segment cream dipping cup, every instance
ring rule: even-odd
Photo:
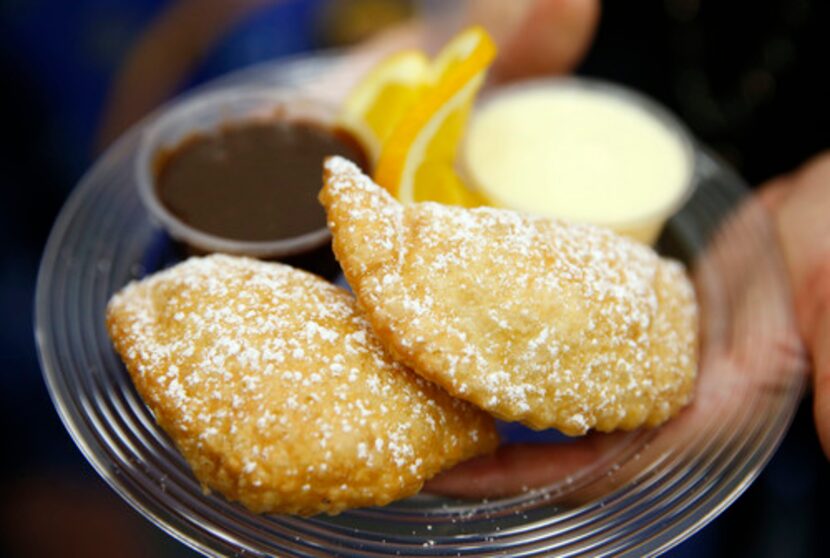
[[[494,205],[530,213],[605,226],[647,244],[654,243],[668,218],[681,207],[693,190],[695,173],[695,149],[691,136],[680,122],[658,103],[635,91],[610,83],[584,78],[558,78],[528,81],[492,90],[476,108],[465,138],[459,163],[465,181]]]

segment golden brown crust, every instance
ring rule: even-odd
[[[505,420],[520,421],[537,429],[553,427],[573,436],[592,428],[607,431],[657,425],[671,416],[690,400],[696,368],[696,308],[693,289],[678,263],[660,259],[651,249],[595,227],[576,225],[489,208],[465,209],[424,202],[403,207],[346,160],[334,158],[327,161],[325,186],[320,198],[327,211],[336,254],[357,297],[379,338],[395,357],[429,380]]]
[[[178,446],[202,484],[258,512],[306,514],[335,513],[349,507],[381,505],[416,493],[426,479],[457,462],[494,449],[498,441],[491,418],[464,402],[458,401],[390,359],[347,293],[312,275],[281,265],[223,255],[191,260],[125,288],[111,300],[106,318],[109,332],[139,392],[160,425]]]

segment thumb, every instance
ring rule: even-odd
[[[534,0],[516,27],[502,42],[500,56],[492,69],[495,81],[508,81],[526,77],[567,73],[577,66],[587,52],[596,30],[600,14],[600,4],[598,0]]]

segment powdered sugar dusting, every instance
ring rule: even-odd
[[[451,397],[395,362],[384,351],[347,293],[313,276],[282,265],[220,255],[191,260],[125,288],[112,299],[109,309],[110,331],[145,400],[188,457],[203,482],[216,487],[217,480],[194,465],[218,453],[222,467],[238,478],[232,492],[256,489],[257,499],[270,487],[269,505],[255,499],[251,507],[268,506],[291,510],[335,511],[347,505],[379,503],[415,490],[423,480],[449,464],[495,444],[492,424],[482,413]],[[298,502],[296,494],[309,484],[308,496]],[[356,468],[374,471],[353,479]],[[475,442],[483,436],[488,444]]]
[[[661,421],[689,399],[695,368],[696,309],[692,287],[678,264],[662,260],[649,248],[596,227],[566,223],[493,208],[462,209],[428,202],[404,207],[342,158],[327,161],[328,182],[321,199],[326,204],[337,255],[359,300],[390,349],[421,374],[503,418],[523,421],[536,428],[554,426],[574,435],[593,427],[605,430]]]

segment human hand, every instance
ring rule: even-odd
[[[505,444],[493,455],[467,462],[431,480],[425,490],[456,497],[479,498],[506,496],[536,488],[557,486],[558,499],[574,504],[584,503],[618,488],[667,459],[682,461],[745,447],[748,432],[757,431],[761,420],[757,410],[786,413],[800,393],[794,386],[803,385],[806,365],[793,314],[784,261],[776,247],[775,222],[756,196],[751,196],[723,223],[695,263],[693,273],[700,309],[700,362],[694,403],[659,429],[608,434],[594,433],[566,444]]]
[[[830,153],[809,162],[797,173],[771,181],[761,189],[760,197],[746,204],[724,226],[696,267],[696,281],[704,315],[701,323],[720,315],[719,323],[710,323],[702,331],[707,349],[703,351],[695,404],[655,434],[655,442],[649,446],[652,454],[688,443],[702,426],[730,416],[730,410],[751,403],[753,399],[771,397],[793,383],[787,374],[802,375],[807,367],[797,333],[805,340],[813,359],[816,425],[826,454],[830,457],[830,218]],[[600,462],[614,459],[614,453],[630,441],[631,434],[593,434],[567,445],[505,445],[494,455],[469,462],[429,482],[426,490],[456,496],[478,497],[501,496],[561,481]],[[770,247],[781,243],[784,262],[770,260]],[[781,288],[788,280],[794,288],[796,317],[792,318],[792,302],[787,291]],[[589,42],[593,29],[584,35]],[[619,483],[626,474],[615,475]],[[558,65],[563,72],[568,65]]]
[[[499,47],[499,54],[490,71],[490,78],[493,83],[501,83],[536,75],[554,75],[568,73],[581,61],[590,46],[599,21],[600,0],[476,0],[468,3],[468,12],[461,15],[462,25],[481,24],[491,35]],[[324,75],[308,84],[307,89],[313,96],[338,104],[359,80],[384,58],[402,50],[426,47],[439,38],[428,20],[414,19],[409,22],[391,28],[355,47]],[[449,37],[440,37],[442,41],[431,46],[439,46]]]
[[[762,201],[772,213],[786,262],[794,295],[795,310],[800,333],[812,357],[815,423],[825,455],[830,459],[830,152],[824,152],[806,163],[796,172],[772,180],[762,187],[760,196]]]

